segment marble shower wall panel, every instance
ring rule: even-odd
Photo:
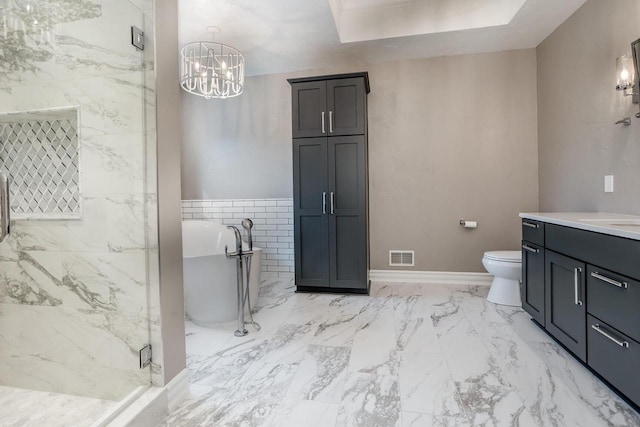
[[[128,42],[130,26],[135,25],[142,28],[144,24],[140,10],[126,0],[53,0],[49,1],[37,0],[26,2],[13,0],[8,2],[10,6],[1,12],[8,18],[3,26],[6,31],[5,43],[9,50],[8,60],[0,66],[0,70],[4,76],[1,87],[9,90],[13,87],[40,83],[44,81],[51,82],[78,80],[89,77],[114,75],[142,69],[139,53],[134,50]]]
[[[119,400],[138,386],[149,382],[150,369],[139,370],[138,350],[149,342],[149,305],[155,301],[148,285],[157,282],[157,222],[155,216],[155,120],[150,120],[155,114],[153,46],[141,52],[130,45],[130,25],[145,29],[153,27],[153,2],[118,0],[32,0],[29,12],[24,3],[14,0],[1,12],[11,18],[0,22],[0,42],[9,60],[0,64],[0,113],[74,107],[78,109],[78,123],[83,213],[81,220],[13,221],[11,236],[0,245],[0,382],[5,385]],[[39,21],[40,31],[25,24]]]

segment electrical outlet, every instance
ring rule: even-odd
[[[614,192],[614,176],[612,175],[606,175],[604,178],[604,191],[610,193]]]

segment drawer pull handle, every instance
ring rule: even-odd
[[[592,328],[593,329],[618,345],[624,348],[629,348],[629,344],[627,341],[623,341],[615,337],[611,334],[602,329],[601,328],[599,324],[594,324],[593,323]]]
[[[597,272],[593,272],[592,271],[591,276],[597,279],[609,284],[620,288],[627,289],[628,287],[628,283],[626,282],[622,282],[606,277],[602,275]]]
[[[539,224],[532,223],[524,221],[523,220],[522,225],[525,226],[532,228],[537,229],[539,228]]]
[[[579,277],[582,270],[582,269],[578,267],[574,269],[574,289],[575,301],[575,305],[582,306],[583,304],[579,297],[580,277]]]
[[[529,252],[537,254],[540,250],[538,248],[534,248],[529,246],[523,243],[522,248],[525,250]]]

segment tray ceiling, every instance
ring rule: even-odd
[[[223,32],[214,35],[214,40],[232,45],[242,51],[246,59],[248,75],[270,74],[339,65],[345,63],[372,63],[408,59],[531,48],[536,46],[587,0],[297,0],[180,0],[180,44],[201,40],[212,40],[212,35],[206,31],[208,26],[219,26]]]

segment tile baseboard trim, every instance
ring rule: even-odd
[[[452,272],[432,271],[399,270],[370,270],[369,277],[372,282],[409,283],[436,284],[469,285],[491,285],[493,278],[492,274],[486,273]]]
[[[91,427],[126,427],[136,425],[147,427],[144,423],[133,424],[147,418],[160,407],[162,412],[166,413],[167,409],[166,400],[166,391],[163,387],[145,386],[141,386],[123,399],[115,409],[105,416],[91,425]],[[166,414],[162,416],[157,416],[153,418],[159,423]],[[150,424],[150,427],[156,424]]]
[[[168,383],[166,387],[167,389],[168,405],[169,412],[171,412],[178,407],[183,400],[187,397],[189,390],[189,374],[186,368],[179,373]]]
[[[118,415],[105,424],[100,424],[100,427],[104,426],[115,427],[153,427],[159,425],[166,416],[173,410],[177,408],[184,399],[188,396],[189,388],[189,381],[188,370],[185,368],[163,387],[152,386],[147,388],[142,394],[137,396],[137,399]]]

